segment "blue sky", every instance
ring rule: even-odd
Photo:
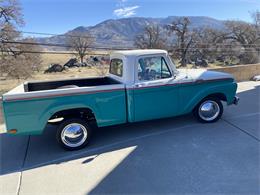
[[[237,19],[247,21],[251,20],[249,11],[260,10],[260,0],[138,0],[60,0],[21,0],[21,5],[23,9],[24,17],[26,25],[21,30],[30,31],[52,33],[63,33],[78,26],[91,26],[108,19],[112,19],[137,16],[138,17],[156,17],[179,16],[207,16],[219,19]]]

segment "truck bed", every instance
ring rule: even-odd
[[[84,78],[74,79],[62,80],[46,81],[42,81],[28,82],[20,85],[3,95],[3,101],[7,100],[11,101],[20,100],[32,99],[36,98],[49,97],[65,95],[74,95],[84,93],[92,93],[96,91],[113,90],[122,89],[124,88],[124,84],[109,77],[95,77],[91,78]]]
[[[29,82],[18,86],[14,89],[3,95],[3,107],[7,129],[17,129],[18,133],[16,134],[40,134],[53,114],[63,110],[83,108],[89,109],[95,114],[96,122],[99,127],[118,124],[125,123],[127,119],[126,114],[126,99],[125,86],[124,84],[109,77],[100,77],[98,78],[87,78],[66,80],[52,81]],[[68,86],[73,86],[73,85],[77,87],[65,87]]]
[[[86,87],[95,86],[108,85],[119,84],[121,83],[109,77],[98,77],[96,78],[88,78],[72,79],[64,80],[50,81],[30,82],[24,84],[24,90],[25,92],[40,91],[56,89],[63,88],[70,88],[74,86],[75,87]]]

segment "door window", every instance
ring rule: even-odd
[[[145,58],[140,58],[138,61],[138,80],[141,81],[145,81],[156,80],[160,79],[169,78],[172,76],[170,71],[168,67],[164,58],[162,57],[143,57]]]

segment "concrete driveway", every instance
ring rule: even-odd
[[[1,153],[0,194],[105,194],[123,194],[136,193],[149,194],[153,193],[160,194],[170,193],[175,194],[213,194],[260,194],[260,86],[260,82],[244,82],[239,84],[239,95],[241,99],[239,105],[226,108],[222,118],[219,122],[212,124],[201,124],[195,121],[192,116],[186,116],[99,129],[88,147],[82,150],[74,152],[66,152],[56,144],[54,128],[48,127],[43,136],[20,136],[14,137],[4,134],[0,134],[1,144]]]

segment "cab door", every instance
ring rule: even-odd
[[[136,68],[138,72],[134,88],[134,103],[135,121],[140,121],[161,118],[174,116],[179,114],[179,88],[168,66],[164,57],[162,56],[146,56],[138,58]]]

